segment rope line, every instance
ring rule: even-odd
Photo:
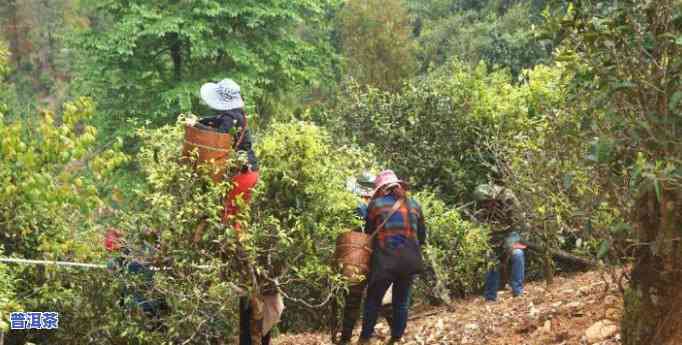
[[[45,265],[65,266],[70,267],[94,268],[99,269],[106,269],[108,265],[100,264],[83,263],[60,261],[37,260],[14,258],[0,258],[0,262],[9,263],[22,264]]]
[[[40,265],[49,265],[69,267],[94,268],[92,269],[107,269],[107,264],[80,263],[76,262],[58,261],[25,259],[15,258],[6,258],[0,257],[0,262],[9,263],[19,264]],[[192,264],[191,267],[199,269],[208,269],[211,267],[208,265],[198,265]]]

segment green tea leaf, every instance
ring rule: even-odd
[[[608,240],[602,240],[600,244],[598,249],[597,256],[598,259],[602,259],[605,258],[608,253],[610,249],[610,244]]]

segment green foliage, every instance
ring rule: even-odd
[[[223,339],[226,334],[236,334],[236,287],[252,292],[256,287],[245,269],[248,264],[252,267],[260,289],[272,292],[274,280],[280,282],[279,289],[292,298],[287,303],[287,314],[292,315],[279,327],[286,329],[318,326],[323,324],[319,317],[307,318],[302,305],[323,304],[343,286],[343,281],[332,266],[335,240],[338,234],[357,225],[354,215],[357,198],[345,189],[346,177],[355,175],[366,160],[360,153],[344,147],[333,147],[327,133],[319,127],[303,122],[275,124],[260,137],[257,154],[262,163],[261,180],[255,193],[253,205],[237,217],[245,234],[238,239],[234,230],[220,222],[221,198],[230,188],[227,182],[215,184],[201,170],[195,170],[178,159],[183,127],[181,122],[152,130],[143,128],[137,132],[143,143],[138,159],[147,182],[138,191],[140,208],[119,212],[115,226],[124,231],[132,248],[156,247],[142,256],[152,262],[170,264],[171,270],[156,272],[153,289],[145,288],[148,298],[162,298],[169,304],[170,312],[163,316],[164,331],[144,331],[145,318],[134,317],[121,321],[113,327],[118,331],[127,330],[121,339],[136,339],[144,343],[158,343],[172,339],[176,341]],[[195,243],[194,233],[202,220],[206,223],[202,238]]]
[[[88,124],[95,108],[91,100],[83,98],[64,105],[64,111],[58,116],[50,112],[24,119],[16,119],[16,109],[3,105],[0,109],[11,115],[4,118],[0,111],[0,179],[2,186],[0,195],[0,255],[24,258],[66,260],[94,260],[102,254],[92,244],[98,242],[96,212],[102,209],[103,202],[94,179],[103,179],[117,166],[127,159],[113,147],[96,147],[93,142],[97,130]],[[90,336],[85,333],[99,326],[97,322],[109,312],[101,306],[115,303],[115,296],[105,299],[106,276],[95,279],[85,272],[65,272],[50,268],[1,265],[0,269],[0,331],[7,332],[10,312],[24,310],[58,310],[63,316],[60,333],[49,335],[10,333],[6,340],[20,342],[42,340],[52,343],[80,343]],[[7,51],[0,47],[0,70],[6,71]],[[2,91],[12,90],[13,85],[2,84]],[[98,294],[98,298],[88,299],[87,294]],[[98,303],[83,303],[88,300]],[[83,289],[90,284],[91,289]]]
[[[0,54],[0,76],[4,77],[9,71],[9,51],[8,51],[5,43],[1,41],[0,42]]]
[[[16,282],[16,278],[6,265],[0,263],[0,332],[7,332],[9,328],[9,323],[4,320],[8,320],[7,314],[18,307],[15,295]],[[8,69],[9,54],[3,42],[0,40],[0,78],[4,78],[5,73],[7,73]],[[4,111],[6,111],[4,104],[0,109],[0,121],[2,121]],[[0,245],[0,255],[4,256],[6,254]],[[2,104],[4,92],[0,96],[0,104]],[[6,85],[0,82],[0,86],[4,89]]]
[[[338,15],[338,23],[341,35],[343,55],[345,59],[344,70],[361,85],[366,85],[384,90],[395,91],[401,88],[404,80],[412,76],[416,72],[415,43],[411,36],[411,30],[407,13],[401,4],[400,0],[351,0],[346,2],[343,8]]]
[[[484,64],[473,68],[454,63],[421,81],[416,81],[406,86],[401,93],[388,93],[373,89],[366,90],[352,85],[342,91],[334,107],[326,110],[320,115],[321,121],[334,129],[340,140],[374,145],[376,154],[383,165],[395,168],[398,174],[408,179],[418,190],[426,186],[438,190],[446,202],[468,200],[475,186],[488,181],[488,175],[496,173],[489,168],[495,159],[490,144],[493,137],[516,132],[526,119],[529,113],[524,94],[511,84],[509,76],[503,72],[488,73]]]
[[[96,214],[104,205],[95,180],[105,178],[109,172],[127,159],[116,147],[94,147],[96,129],[87,123],[94,111],[94,103],[85,97],[64,105],[64,112],[58,117],[50,112],[43,112],[40,117],[22,120],[8,120],[0,118],[0,155],[2,159],[0,166],[0,240],[3,255],[34,259],[89,261],[100,257],[100,251],[91,244],[99,242]],[[77,278],[66,273],[61,274],[53,268],[9,267],[2,265],[3,283],[7,285],[3,290],[0,307],[5,319],[7,308],[15,312],[20,305],[28,310],[58,310],[67,315],[68,322],[63,323],[63,333],[52,334],[54,342],[58,342],[60,335],[67,337],[83,333],[76,329],[91,309],[79,314],[77,309],[83,307],[79,288],[71,285],[78,281],[91,281],[85,276]],[[13,333],[13,337],[21,339],[27,334]],[[31,334],[28,339],[41,336]]]
[[[661,4],[663,11],[654,15],[647,12],[657,5],[650,3],[627,2],[622,4],[592,4],[572,9],[566,21],[566,27],[570,29],[569,44],[559,57],[569,62],[578,75],[574,86],[577,94],[594,93],[595,97],[584,107],[593,114],[592,128],[596,137],[590,158],[597,166],[615,172],[603,175],[614,180],[606,181],[610,188],[617,189],[629,196],[637,197],[640,192],[652,191],[658,180],[673,185],[679,180],[678,167],[673,161],[679,142],[676,128],[679,122],[677,114],[681,108],[679,93],[680,85],[677,76],[682,73],[682,63],[675,59],[680,49],[677,38],[680,34],[680,28],[675,19],[679,11],[679,2],[667,1]],[[632,179],[628,185],[623,185],[623,172]],[[632,56],[631,60],[617,59],[624,54]],[[651,64],[657,67],[653,70],[647,69],[643,64]],[[586,29],[585,33],[575,31],[578,27]],[[596,13],[586,13],[587,8],[593,9]],[[635,28],[641,24],[642,31]]]
[[[609,229],[620,220],[618,214],[608,207],[598,206],[606,203],[607,195],[594,178],[595,171],[585,162],[590,146],[589,136],[584,129],[585,114],[567,110],[570,99],[570,83],[572,76],[561,63],[553,66],[537,66],[523,75],[527,82],[523,87],[529,110],[534,116],[525,125],[522,132],[496,137],[498,152],[503,158],[498,160],[505,185],[513,190],[519,201],[518,209],[514,211],[516,223],[525,225],[529,231],[529,238],[539,240],[550,248],[563,247],[568,250],[578,250],[585,255],[597,255],[599,239],[609,239]]]
[[[424,210],[429,231],[425,257],[433,275],[417,281],[415,298],[432,300],[479,292],[488,263],[489,227],[475,222],[477,213],[453,205],[470,201],[476,185],[493,181],[513,191],[519,202],[513,213],[516,223],[550,249],[559,247],[612,263],[630,254],[679,267],[680,212],[674,207],[682,201],[679,133],[681,105],[681,1],[579,1],[559,17],[546,0],[389,0],[349,0],[337,11],[340,1],[171,1],[113,0],[104,2],[59,0],[21,2],[12,20],[35,24],[28,32],[4,32],[11,40],[12,57],[2,44],[0,50],[0,255],[25,258],[97,261],[105,257],[97,244],[105,224],[123,231],[129,252],[121,255],[161,266],[151,284],[120,272],[85,272],[0,265],[0,331],[6,330],[9,310],[59,310],[63,316],[60,333],[27,335],[11,333],[10,342],[80,343],[165,344],[229,342],[236,329],[237,290],[285,293],[288,308],[280,330],[310,330],[327,324],[318,309],[347,286],[332,264],[336,236],[359,225],[354,211],[358,200],[345,189],[346,178],[376,165],[393,169],[408,180]],[[213,183],[206,175],[211,166],[193,168],[179,157],[183,138],[183,121],[158,127],[183,111],[206,112],[196,97],[200,84],[228,77],[238,80],[249,105],[262,174],[251,205],[234,219],[245,229],[243,237],[221,222],[222,200],[231,183]],[[645,266],[634,266],[659,278],[659,285],[640,280],[626,293],[627,342],[633,344],[656,320],[639,323],[652,300],[636,284],[667,292],[664,282],[680,277],[678,273]],[[93,127],[94,102],[84,97],[66,104],[57,112],[27,112],[16,99],[48,98],[53,110],[70,91],[64,87],[72,70],[78,70],[77,89],[98,97],[100,126]],[[336,58],[330,44],[338,37],[347,81],[333,92],[338,96],[312,113],[304,104],[334,86],[329,75]],[[125,288],[141,292],[145,298],[163,299],[169,307],[157,321],[141,315],[120,294]],[[121,154],[121,141],[97,142],[102,131],[133,137],[140,146],[134,161]],[[83,28],[67,49],[61,49],[71,27]],[[37,8],[49,10],[30,20],[24,15]],[[326,128],[292,119],[313,117]],[[564,39],[552,64],[549,50]],[[77,58],[78,65],[66,66],[67,57]],[[419,63],[426,74],[414,80]],[[633,237],[651,245],[632,246]],[[0,9],[7,25],[6,3]],[[4,84],[6,75],[19,84]],[[332,22],[339,36],[329,35]],[[125,171],[114,171],[126,162]],[[128,122],[134,116],[145,121]]]
[[[334,146],[328,133],[315,125],[303,121],[283,124],[276,124],[264,134],[258,145],[257,154],[263,163],[262,178],[252,215],[253,222],[251,231],[256,235],[255,244],[263,253],[269,274],[283,284],[282,289],[289,295],[308,304],[317,304],[327,299],[329,293],[336,295],[341,282],[332,264],[336,238],[341,233],[357,227],[358,223],[355,212],[358,202],[357,197],[345,189],[346,179],[350,176],[357,176],[361,169],[371,165],[366,155],[362,152],[345,147]],[[301,308],[301,303],[288,304],[288,317],[284,320],[283,329],[303,329],[323,325],[318,311],[311,313]]]
[[[421,192],[414,195],[424,210],[428,234],[427,245],[424,250],[426,262],[430,265],[434,272],[434,280],[418,280],[421,286],[415,290],[440,298],[455,293],[461,296],[468,294],[476,293],[482,287],[483,277],[487,269],[489,245],[488,240],[488,230],[485,228],[463,219],[457,209],[450,208],[433,193],[429,192]]]
[[[241,283],[239,270],[235,269],[236,243],[235,232],[220,223],[222,196],[231,188],[228,182],[214,183],[209,176],[213,173],[210,164],[201,165],[196,169],[179,158],[184,126],[181,118],[177,124],[164,126],[157,129],[140,128],[136,134],[142,144],[137,160],[145,180],[136,191],[136,208],[121,209],[115,216],[114,226],[124,232],[132,258],[155,264],[167,266],[169,270],[156,273],[151,287],[142,281],[129,282],[134,289],[142,292],[147,300],[158,299],[164,300],[172,311],[162,316],[163,328],[148,329],[154,323],[149,318],[133,314],[123,321],[113,325],[121,341],[134,339],[140,343],[151,344],[172,341],[203,340],[221,338],[235,333],[235,303],[237,299],[234,287]],[[202,237],[194,241],[195,231],[203,221],[205,225]],[[117,282],[116,288],[123,288],[124,279]]]
[[[14,85],[6,83],[4,83],[4,78],[11,72],[10,61],[10,54],[5,43],[1,39],[0,42],[0,113],[0,117],[10,117],[8,113],[11,109],[8,104],[15,104],[16,95],[14,91]]]
[[[678,128],[682,125],[680,97],[682,70],[680,39],[682,35],[681,15],[682,3],[678,0],[611,2],[591,1],[574,3],[562,21],[567,40],[559,58],[568,63],[576,75],[573,85],[579,107],[574,107],[589,114],[590,134],[596,138],[590,162],[597,172],[598,182],[609,198],[609,204],[625,217],[626,223],[615,228],[634,229],[630,236],[640,242],[635,245],[632,290],[626,298],[626,314],[623,320],[631,329],[624,333],[624,344],[673,343],[677,325],[665,320],[679,318],[678,308],[669,302],[679,299],[679,288],[669,279],[680,280],[675,268],[680,265],[679,229],[682,222],[679,203],[682,198],[682,166],[680,162],[682,147]]]
[[[21,306],[18,302],[16,296],[16,288],[18,284],[17,279],[8,266],[4,264],[0,264],[0,332],[7,332],[9,329],[9,319],[8,315],[13,311],[21,309]],[[0,250],[0,255],[4,256],[5,255],[4,251]]]
[[[305,18],[307,25],[314,27],[318,23],[330,1],[240,1],[227,3],[219,1],[137,1],[118,0],[102,3],[98,9],[102,24],[85,31],[79,41],[79,50],[89,55],[82,62],[80,78],[86,91],[93,89],[104,108],[118,117],[134,116],[167,121],[179,112],[199,109],[198,88],[203,83],[229,77],[241,84],[245,96],[261,106],[267,103],[267,98],[286,90],[290,92],[325,78],[325,67],[329,64],[326,46],[314,36],[310,42],[300,36],[298,30]]]
[[[419,40],[421,49],[419,58],[424,69],[440,67],[454,58],[474,66],[483,60],[490,67],[509,68],[513,76],[518,76],[523,69],[531,67],[548,59],[551,48],[551,42],[539,40],[533,27],[541,23],[538,11],[530,1],[520,1],[503,10],[492,4],[473,10],[470,6],[450,5],[451,11],[438,11],[424,21]]]
[[[94,105],[89,99],[84,98],[66,104],[59,125],[51,112],[44,112],[35,123],[20,121],[0,122],[0,151],[3,157],[3,164],[0,168],[0,178],[3,188],[0,194],[0,217],[3,226],[2,237],[8,254],[16,253],[34,258],[40,251],[52,257],[60,257],[64,255],[87,256],[90,251],[82,242],[74,240],[72,235],[80,229],[86,229],[94,223],[89,213],[102,206],[95,184],[85,173],[99,179],[127,158],[116,152],[116,147],[93,149],[96,132],[95,128],[86,124],[87,120],[94,113]]]

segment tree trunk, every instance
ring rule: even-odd
[[[543,260],[544,272],[546,283],[549,286],[553,285],[554,281],[554,270],[551,251],[550,250],[550,238],[553,235],[548,233],[549,229],[546,221],[543,227],[544,240],[546,245],[545,250],[543,254]]]
[[[551,252],[548,250],[546,250],[543,257],[544,273],[547,287],[553,285],[554,281],[554,270]]]
[[[9,16],[7,27],[5,29],[9,38],[9,48],[11,55],[11,59],[14,63],[15,68],[19,67],[21,63],[20,44],[20,40],[18,12],[16,0],[8,0],[8,18]]]
[[[183,56],[182,55],[182,43],[177,33],[175,33],[171,36],[170,49],[170,53],[173,63],[174,77],[176,81],[180,81],[182,78]]]
[[[625,312],[622,322],[623,345],[663,345],[682,344],[682,275],[679,271],[682,267],[680,239],[682,232],[682,219],[680,208],[677,204],[681,199],[679,194],[661,187],[659,195],[653,191],[646,192],[638,201],[636,207],[636,230],[640,243],[635,252],[635,263],[633,269],[631,285],[625,296]]]
[[[528,249],[532,250],[542,255],[547,251],[549,252],[551,256],[557,259],[566,261],[583,266],[586,268],[594,267],[599,265],[598,262],[592,260],[587,258],[580,257],[559,249],[547,248],[544,244],[540,243],[536,243],[525,240],[521,242],[528,246]]]

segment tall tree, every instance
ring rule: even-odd
[[[70,65],[65,63],[68,59],[68,50],[64,49],[64,38],[74,25],[66,19],[77,17],[79,5],[76,0],[30,0],[18,1],[13,0],[0,4],[0,33],[10,44],[13,71],[8,77],[12,80],[20,92],[21,101],[27,104],[31,104],[38,100],[46,103],[54,110],[66,96],[68,90],[67,85],[70,73]]]
[[[400,0],[349,0],[339,14],[339,24],[341,35],[343,57],[346,59],[345,71],[362,85],[367,85],[394,92],[400,88],[404,79],[413,75],[416,69],[415,46],[412,37],[412,29],[408,15]]]
[[[629,215],[635,241],[632,280],[625,297],[625,314],[622,322],[623,340],[625,345],[661,344],[670,345],[682,342],[682,152],[681,128],[682,98],[682,0],[658,0],[654,1],[624,0],[620,1],[576,1],[565,26],[570,45],[561,58],[576,61],[578,99],[585,100],[585,110],[591,111],[591,123],[585,127],[595,130],[595,160],[601,169],[601,180],[608,189],[614,205],[620,205],[622,214]]]
[[[489,67],[497,66],[510,69],[514,77],[519,76],[523,69],[527,69],[548,59],[551,46],[549,40],[539,40],[532,26],[541,24],[540,8],[531,1],[490,1],[486,6],[485,1],[480,1],[484,6],[480,8],[459,3],[448,10],[433,13],[425,19],[419,40],[420,46],[419,56],[423,69],[439,66],[455,58],[474,65],[484,60]]]
[[[320,20],[331,0],[317,1],[298,0],[285,2],[273,0],[261,1],[175,1],[114,0],[99,5],[97,25],[83,34],[80,47],[88,56],[81,68],[85,88],[96,92],[106,111],[125,118],[131,115],[142,116],[146,118],[167,119],[182,111],[197,110],[197,90],[202,83],[229,77],[241,84],[245,96],[264,104],[266,95],[276,94],[282,90],[296,89],[320,78],[321,72],[327,64],[324,46],[315,45],[300,36],[304,19],[307,25]]]

